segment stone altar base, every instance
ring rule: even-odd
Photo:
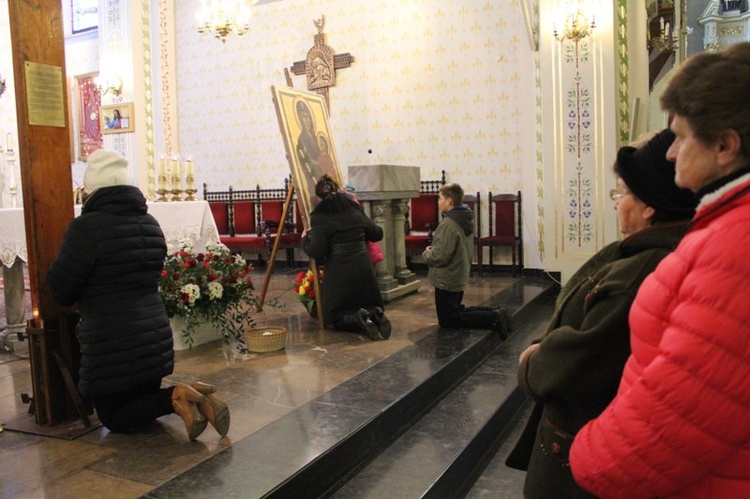
[[[385,302],[388,302],[411,293],[417,292],[420,286],[420,280],[414,279],[413,281],[402,285],[398,284],[396,286],[385,288],[382,282],[381,284],[381,294]]]
[[[349,166],[349,179],[357,188],[357,196],[374,222],[383,229],[384,236],[380,244],[384,254],[384,260],[376,265],[377,277],[383,299],[387,302],[418,290],[420,284],[416,276],[406,265],[405,240],[404,228],[409,199],[418,195],[420,186],[420,171],[418,167],[390,165]]]

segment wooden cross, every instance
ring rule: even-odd
[[[335,86],[336,70],[348,67],[355,59],[350,53],[340,54],[335,54],[332,48],[326,44],[326,36],[323,32],[325,21],[325,15],[313,21],[319,33],[314,36],[314,46],[308,51],[306,60],[295,62],[290,70],[296,75],[307,74],[307,90],[314,90],[324,97],[327,109],[330,115],[329,87]]]

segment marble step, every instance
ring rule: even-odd
[[[435,328],[434,332],[314,400],[279,419],[147,494],[149,498],[195,497],[315,497],[326,494],[356,469],[376,455],[488,357],[500,343],[498,336],[488,331],[454,331]],[[524,322],[529,314],[529,304],[540,298],[556,294],[556,288],[550,281],[525,277],[493,297],[489,305],[506,305],[516,321]]]
[[[368,497],[454,497],[464,495],[482,470],[483,466],[494,455],[504,428],[512,423],[515,414],[527,399],[517,386],[517,356],[535,338],[542,334],[554,309],[554,295],[549,295],[529,306],[527,312],[535,312],[518,321],[518,327],[507,341],[499,345],[491,355],[472,373],[456,386],[428,412],[396,440],[362,468],[333,494],[333,498]]]

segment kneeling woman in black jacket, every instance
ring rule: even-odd
[[[375,271],[366,246],[366,241],[381,241],[384,231],[368,218],[362,207],[340,190],[336,182],[325,174],[316,184],[316,194],[320,201],[313,210],[310,217],[310,229],[303,232],[302,248],[309,256],[325,264],[325,278],[322,283],[322,300],[324,324],[340,330],[366,333],[372,340],[387,339],[391,333],[391,324],[384,314],[384,304],[377,281]]]
[[[228,407],[212,394],[215,390],[212,386],[202,383],[161,388],[162,378],[173,372],[174,358],[172,334],[167,313],[157,288],[167,249],[165,239],[157,220],[147,213],[146,201],[140,190],[129,184],[128,161],[114,151],[97,150],[88,157],[88,167],[84,176],[84,203],[81,214],[69,224],[55,260],[47,272],[47,287],[53,299],[66,307],[78,303],[81,320],[78,332],[82,354],[78,387],[82,395],[91,398],[100,421],[113,432],[129,432],[167,414],[176,413],[183,419],[190,440],[195,440],[209,421],[223,437],[227,434],[230,422]]]

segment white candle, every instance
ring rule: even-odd
[[[10,170],[9,175],[10,173],[9,182],[9,190],[13,190],[17,189],[17,186],[15,172],[13,168],[10,168]]]
[[[179,162],[179,157],[175,156],[171,162],[171,184],[172,190],[181,190],[181,178]]]
[[[166,157],[163,154],[159,162],[158,183],[160,190],[166,190],[168,185],[168,170]]]
[[[12,136],[10,132],[8,132],[6,136],[7,142],[7,149],[8,151],[13,150],[13,145]]]
[[[194,165],[193,160],[189,159],[185,161],[185,169],[186,177],[194,177]]]

